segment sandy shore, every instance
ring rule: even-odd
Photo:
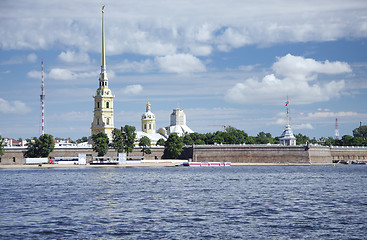
[[[115,165],[91,165],[89,164],[85,165],[63,164],[45,164],[39,165],[35,164],[25,165],[0,165],[0,169],[6,169],[29,168],[49,168],[47,169],[54,168],[81,168],[90,167],[94,168],[117,167],[174,167],[178,166],[187,161],[179,160],[172,160],[170,161],[164,161],[160,162],[154,161],[146,161],[139,163],[130,163]],[[270,163],[231,163],[231,166],[308,166],[311,164],[292,164]],[[324,165],[333,165],[331,164],[321,164]]]

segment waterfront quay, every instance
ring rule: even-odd
[[[306,146],[302,145],[292,146],[268,145],[192,145],[190,146],[185,146],[178,161],[209,162],[232,162],[233,165],[325,165],[340,161],[347,162],[367,162],[367,147],[342,147]],[[63,158],[78,157],[78,154],[85,154],[87,163],[91,162],[93,157],[97,157],[97,153],[93,151],[91,147],[57,147],[50,154],[50,158]],[[25,165],[23,152],[27,149],[24,147],[6,147],[4,154],[1,158],[0,166],[11,165]],[[157,146],[151,148],[151,154],[145,154],[144,160],[139,164],[145,166],[158,165],[162,166],[165,165],[170,166],[178,163],[162,159],[164,147]],[[132,153],[129,153],[129,158],[142,157],[141,148],[135,148]],[[112,158],[118,155],[114,149],[109,149],[105,156]],[[137,163],[130,163],[135,166]]]

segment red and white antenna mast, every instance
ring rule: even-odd
[[[336,118],[335,125],[335,139],[339,139],[339,135],[338,124],[338,118]]]
[[[42,61],[42,76],[41,93],[40,97],[41,105],[41,132],[43,136],[45,133],[45,123],[44,106],[45,97],[44,80],[43,63],[43,58]]]

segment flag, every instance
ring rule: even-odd
[[[287,99],[286,104],[287,107],[289,103],[289,99]]]

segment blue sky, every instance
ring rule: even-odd
[[[310,137],[334,136],[335,119],[338,118],[340,135],[351,134],[353,129],[367,122],[367,2],[352,0],[296,1],[245,1],[241,0],[221,1],[215,0],[199,1],[96,1],[76,0],[44,1],[6,0],[0,2],[0,133],[3,137],[26,138],[40,135],[41,115],[40,103],[41,63],[43,58],[46,90],[46,132],[56,137],[70,137],[74,139],[90,135],[90,127],[93,117],[93,95],[98,86],[101,45],[101,6],[105,4],[105,19],[107,66],[110,88],[115,96],[115,126],[132,125],[140,130],[140,119],[149,98],[156,116],[158,128],[169,126],[169,114],[178,106],[185,111],[189,128],[201,133],[223,130],[221,125],[230,125],[255,136],[259,131],[269,132],[274,136],[280,136],[285,123],[285,102],[289,95],[290,103],[291,123],[295,133],[301,133]]]

